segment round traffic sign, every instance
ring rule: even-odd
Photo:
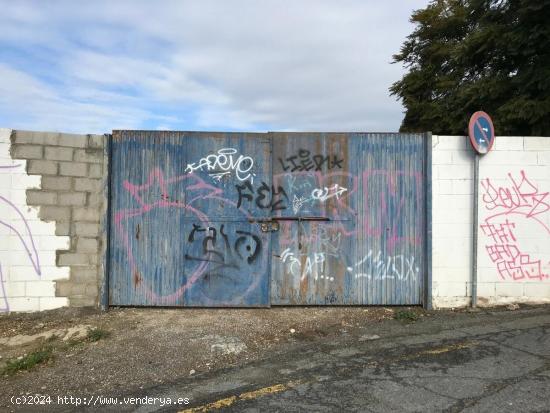
[[[469,123],[469,136],[471,144],[475,151],[480,154],[485,154],[489,152],[493,145],[495,137],[494,128],[492,121],[489,115],[482,111],[476,111],[471,117]]]

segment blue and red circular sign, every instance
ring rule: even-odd
[[[495,136],[493,123],[489,115],[482,111],[476,111],[471,117],[469,123],[469,137],[472,146],[476,152],[482,155],[488,153],[494,144]]]

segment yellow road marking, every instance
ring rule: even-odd
[[[411,354],[393,358],[385,361],[390,363],[407,360],[411,360],[415,359],[424,355],[437,355],[453,351],[472,347],[479,344],[473,341],[471,342],[466,342],[440,347],[430,349]],[[367,363],[367,367],[376,367],[384,363],[375,361],[368,364]]]
[[[219,409],[230,406],[239,400],[249,400],[264,396],[265,395],[277,393],[286,390],[299,382],[290,382],[286,384],[278,384],[261,388],[248,392],[244,392],[237,396],[231,396],[211,403],[181,411],[177,413],[204,413],[214,409]]]
[[[456,350],[457,350],[471,347],[476,344],[472,342],[470,343],[460,343],[453,345],[433,349],[424,351],[419,353],[420,355],[427,354],[440,354]]]

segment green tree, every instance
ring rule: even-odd
[[[417,26],[401,47],[400,53],[393,56],[394,62],[403,64],[408,69],[403,78],[391,86],[390,92],[401,100],[405,108],[405,116],[400,129],[404,132],[432,131],[437,134],[465,134],[470,114],[478,110],[484,110],[492,116],[497,135],[529,135],[550,136],[550,0],[433,0],[426,8],[414,12],[410,20]]]

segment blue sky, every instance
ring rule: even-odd
[[[83,133],[104,133],[116,129],[144,129],[250,131],[397,131],[403,116],[403,108],[388,92],[388,87],[402,76],[403,68],[389,62],[413,27],[409,20],[412,10],[424,7],[428,0],[286,1],[282,0],[182,1],[28,1],[0,0],[0,127]]]

